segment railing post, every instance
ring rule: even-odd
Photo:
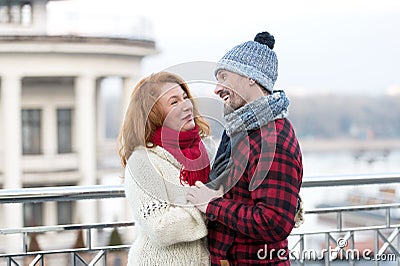
[[[23,252],[26,253],[28,252],[28,236],[27,232],[24,232],[23,235]]]
[[[325,233],[325,237],[326,247],[327,251],[326,252],[327,255],[325,257],[325,266],[330,266],[330,233],[328,232],[329,233]]]
[[[305,264],[303,256],[304,256],[304,234],[301,234],[300,251],[300,260],[301,266],[304,266]]]
[[[390,211],[391,209],[392,208],[388,207],[386,209],[385,215],[386,213],[386,226],[389,227],[390,227],[391,221],[391,215]]]
[[[400,238],[398,235],[397,238],[397,246],[400,250]],[[397,263],[398,266],[400,266],[400,257],[396,257]]]
[[[86,231],[87,241],[87,247],[90,251],[92,248],[91,234],[91,230],[89,227]]]
[[[350,249],[354,251],[355,250],[354,239],[355,238],[354,235],[354,231],[350,231]],[[350,260],[350,265],[354,266],[355,265],[355,261],[354,260]]]
[[[373,255],[376,257],[379,252],[379,230],[377,230],[379,229],[375,230],[375,236],[374,251]],[[375,260],[375,265],[378,266],[379,266],[379,261],[377,260]]]
[[[337,229],[340,231],[342,231],[342,211],[339,211],[337,214]]]

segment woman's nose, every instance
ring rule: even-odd
[[[190,99],[187,99],[183,101],[182,104],[182,108],[184,111],[191,110],[193,108],[192,101],[191,103]]]

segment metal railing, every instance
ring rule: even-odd
[[[96,247],[92,245],[92,236],[93,230],[99,230],[109,228],[113,228],[134,226],[134,222],[117,222],[115,223],[80,224],[53,226],[43,226],[19,228],[0,229],[0,234],[6,235],[17,234],[22,234],[23,236],[22,244],[23,252],[10,253],[6,254],[0,254],[0,258],[4,258],[8,265],[21,265],[16,259],[17,258],[32,256],[35,257],[29,265],[37,265],[37,263],[42,263],[38,265],[43,265],[45,261],[45,256],[59,254],[68,254],[72,256],[71,265],[95,265],[102,260],[105,266],[107,262],[107,253],[122,250],[126,250],[130,248],[130,245],[107,246],[103,247]],[[32,252],[28,251],[28,244],[29,234],[33,234],[64,231],[70,231],[72,230],[76,231],[80,230],[84,231],[86,236],[86,246],[80,248],[58,249],[43,251],[34,251]],[[87,252],[96,253],[96,255],[91,257],[88,263],[85,260],[80,254]]]
[[[355,265],[357,261],[377,265],[400,265],[400,255],[399,251],[400,243],[400,215],[395,214],[400,208],[400,201],[391,203],[367,204],[361,204],[349,206],[336,206],[320,207],[305,210],[305,219],[307,224],[308,217],[318,216],[316,217],[330,216],[333,227],[326,229],[309,229],[301,227],[294,230],[289,238],[290,259],[292,260],[292,265],[306,265],[316,263],[328,265],[335,265],[344,261],[350,265]],[[134,222],[119,222],[114,223],[79,224],[0,229],[0,235],[22,235],[22,252],[0,254],[0,258],[6,261],[8,265],[25,265],[21,260],[26,257],[33,257],[29,265],[45,265],[45,258],[50,255],[59,254],[70,255],[70,265],[106,265],[111,251],[122,250],[126,252],[130,245],[108,246],[92,246],[92,231],[110,228],[122,228],[134,226]],[[125,198],[123,185],[110,186],[98,185],[99,186],[30,188],[11,190],[0,190],[0,204],[57,201],[73,201],[89,199]],[[71,230],[82,230],[87,238],[86,247],[71,249],[59,249],[29,252],[27,246],[29,235],[40,233],[73,231]],[[392,184],[400,184],[400,174],[384,174],[380,175],[346,176],[304,178],[302,189],[305,194],[308,188],[316,188]],[[379,221],[372,225],[356,225],[350,222],[358,215],[367,222],[374,219]],[[360,247],[359,242],[367,237],[367,247]],[[84,251],[92,254],[91,258],[83,258]],[[349,218],[347,214],[355,216]]]
[[[96,185],[92,186],[70,186],[48,187],[29,188],[17,189],[6,189],[0,190],[0,204],[9,203],[15,203],[57,201],[72,201],[88,199],[96,199],[119,198],[125,197],[124,189],[122,185]]]

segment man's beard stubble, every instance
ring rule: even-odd
[[[241,97],[235,93],[231,93],[230,95],[229,104],[228,103],[224,103],[224,116],[225,116],[238,109],[242,107],[246,104],[246,101]]]

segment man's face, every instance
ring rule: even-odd
[[[218,83],[214,91],[220,98],[224,100],[224,116],[230,113],[233,111],[238,109],[243,106],[249,102],[248,95],[249,89],[249,79],[245,77],[229,71],[225,70],[218,71],[216,76]]]

